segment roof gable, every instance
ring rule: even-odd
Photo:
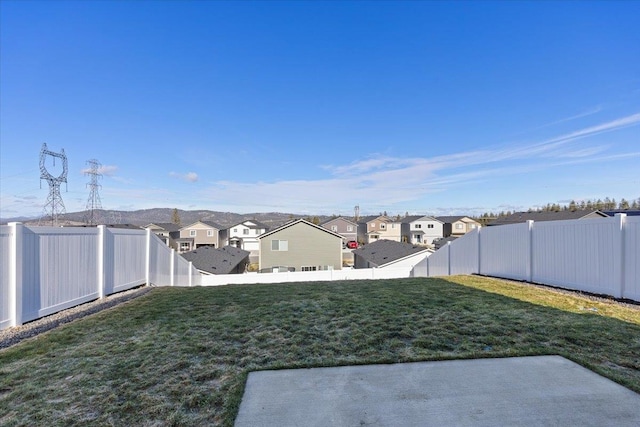
[[[318,225],[316,225],[303,219],[297,219],[289,222],[273,230],[266,232],[256,238],[261,239],[266,237],[290,227],[299,224],[303,224],[317,229],[330,234],[339,238],[342,239],[342,236],[330,230]]]
[[[208,228],[213,228],[219,230],[224,230],[225,228],[218,224],[212,221],[204,221],[200,220],[188,225],[181,228],[180,230],[183,230],[191,228],[199,224],[201,224],[207,226],[203,228],[205,228],[210,227]]]

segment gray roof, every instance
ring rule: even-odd
[[[447,223],[453,223],[458,221],[462,219],[463,218],[470,218],[467,216],[461,215],[463,216],[438,216],[434,218],[446,224]]]
[[[215,274],[228,274],[249,256],[250,252],[231,246],[226,246],[222,248],[218,249],[208,246],[204,246],[195,250],[181,254],[186,260],[192,262],[196,269]]]
[[[294,219],[275,229],[264,233],[257,238],[260,239],[271,235],[296,224],[301,223],[312,227],[322,231],[330,234],[341,239],[342,239],[342,235],[336,233],[319,225],[314,224],[303,219]]]
[[[153,225],[154,226],[158,227],[163,230],[170,232],[179,231],[181,227],[179,224],[171,223],[151,223],[146,226],[146,229],[147,228]]]
[[[338,216],[338,217],[331,218],[321,223],[320,225],[323,226],[333,221],[338,220],[342,220],[347,222],[351,224],[358,225],[353,220],[342,216]]]
[[[593,210],[577,210],[573,211],[567,210],[565,211],[521,212],[517,212],[507,216],[501,217],[487,224],[489,226],[503,225],[521,223],[531,220],[536,222],[547,221],[569,220],[580,219],[592,214],[595,214],[602,217],[606,217],[607,215],[601,211]]]
[[[410,223],[414,221],[418,220],[425,217],[425,215],[415,215],[411,216],[407,216],[401,219],[401,222],[406,223]]]
[[[380,266],[416,253],[428,250],[425,247],[416,245],[383,239],[365,245],[353,251],[354,256],[359,256],[373,264]]]

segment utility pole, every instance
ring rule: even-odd
[[[103,176],[98,172],[101,165],[95,158],[87,161],[89,168],[85,170],[84,174],[90,176],[90,182],[86,184],[90,189],[89,197],[87,201],[84,222],[89,225],[97,225],[101,219],[98,210],[102,210],[101,200],[98,191],[100,185],[97,180]]]
[[[40,180],[46,180],[49,186],[49,193],[43,209],[43,215],[40,219],[39,223],[44,219],[50,216],[52,226],[57,226],[59,216],[66,213],[66,209],[60,193],[60,183],[67,183],[67,175],[68,169],[67,158],[63,148],[59,154],[48,150],[46,143],[43,143],[40,154],[40,171],[41,173]],[[61,159],[63,170],[59,176],[55,177],[48,172],[45,165],[46,156],[52,156],[54,166],[56,158]]]

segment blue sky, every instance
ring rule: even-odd
[[[86,160],[97,159],[103,166],[100,192],[103,208],[129,210],[159,207],[220,210],[242,213],[279,211],[306,214],[352,214],[356,204],[363,214],[479,214],[487,211],[520,210],[548,203],[609,197],[632,199],[640,197],[640,2],[408,2],[20,1],[0,2],[0,217],[41,215],[48,192],[47,182],[40,183],[39,156],[43,142],[54,152],[64,149],[69,161],[68,185],[61,188],[67,212],[84,210],[89,194]],[[59,173],[60,164],[47,159],[51,174]]]

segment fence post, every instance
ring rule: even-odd
[[[150,280],[151,272],[150,274],[151,264],[151,229],[147,227],[146,232],[146,255],[145,276],[146,286],[151,286]]]
[[[189,264],[188,273],[188,286],[191,287],[193,286],[193,265],[192,261],[189,261],[188,266]]]
[[[625,253],[626,215],[625,213],[618,213],[614,215],[617,221],[617,222],[620,239],[619,247],[620,253],[619,259],[620,261],[618,274],[620,275],[619,279],[617,282],[619,285],[619,295],[614,295],[615,297],[622,298],[624,297],[626,284],[625,279],[626,274],[625,269],[626,268],[625,261]]]
[[[482,247],[481,244],[481,236],[483,228],[481,226],[477,228],[477,240],[478,238],[477,247],[478,259],[477,270],[477,274],[481,274],[481,257],[482,251],[481,252]]]
[[[105,235],[105,225],[98,225],[97,228],[99,232],[98,237],[98,269],[97,273],[98,289],[99,298],[101,299],[105,297],[105,258],[106,254],[105,247],[106,242]]]
[[[447,241],[447,276],[451,276],[451,241]]]
[[[175,251],[172,247],[171,251],[170,260],[170,286],[175,286],[175,258],[176,256]]]
[[[534,221],[532,220],[527,220],[527,225],[528,253],[529,251],[528,258],[528,263],[527,270],[528,268],[527,274],[528,282],[533,283],[534,261],[533,231]]]
[[[10,251],[10,277],[9,290],[10,312],[9,314],[11,327],[22,325],[22,310],[23,304],[22,300],[23,280],[23,248],[24,224],[17,222],[11,222],[7,224],[11,227],[12,237]]]

